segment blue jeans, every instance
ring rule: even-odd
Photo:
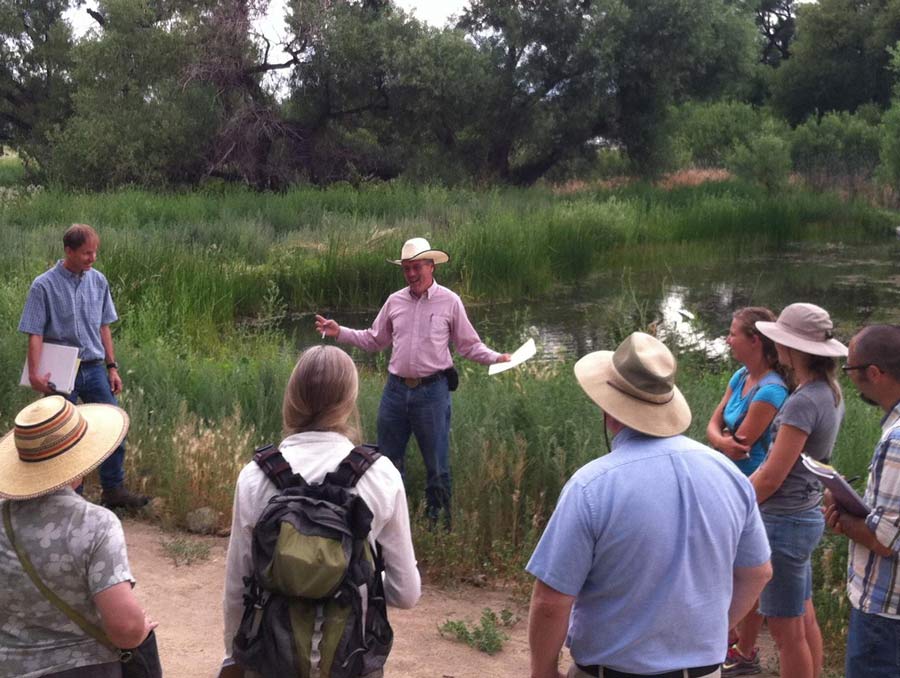
[[[77,403],[79,397],[84,404],[96,403],[118,405],[117,400],[111,390],[105,365],[105,363],[81,364],[76,376],[74,389],[71,394],[67,396],[71,402]],[[125,447],[124,441],[99,467],[101,485],[104,490],[110,490],[124,483],[124,466]]]
[[[435,521],[443,511],[445,521],[449,522],[450,515],[451,477],[449,459],[449,436],[451,412],[451,400],[446,378],[442,376],[433,382],[410,389],[401,378],[391,374],[385,386],[379,408],[377,423],[378,434],[377,439],[380,452],[389,458],[405,478],[405,454],[410,435],[414,433],[422,455],[427,474],[426,485],[426,511],[430,520]]]
[[[889,676],[900,676],[900,621],[862,612],[855,608],[851,608],[845,667],[845,678],[885,678]]]
[[[812,595],[812,578],[811,555],[821,538],[824,530],[824,518],[819,508],[815,507],[800,512],[784,515],[762,512],[762,517],[772,551],[771,558],[773,576],[760,595],[760,613],[768,617],[798,617],[804,615],[805,603]]]

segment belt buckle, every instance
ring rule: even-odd
[[[415,388],[420,385],[422,380],[419,378],[404,378],[403,380],[405,384],[408,388]]]

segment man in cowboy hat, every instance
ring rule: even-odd
[[[854,516],[841,508],[827,491],[825,498],[825,517],[827,525],[836,533],[846,535],[850,541],[848,588],[851,607],[845,670],[846,678],[866,678],[900,675],[900,663],[897,652],[900,641],[900,582],[896,576],[900,566],[900,326],[874,325],[861,330],[850,342],[847,363],[843,368],[865,401],[883,409],[882,432],[871,461],[864,500],[872,511],[865,517]]]
[[[100,242],[97,232],[87,224],[73,224],[63,235],[64,258],[34,280],[28,294],[18,329],[29,336],[27,359],[30,383],[34,390],[47,395],[55,393],[55,386],[49,381],[50,375],[40,373],[39,366],[45,342],[78,347],[80,362],[73,392],[67,396],[72,402],[99,403],[117,405],[116,395],[121,392],[122,382],[116,361],[110,324],[118,319],[105,276],[93,268]],[[100,467],[101,503],[110,508],[138,508],[148,503],[148,498],[131,493],[124,486],[124,464],[125,448],[123,442]]]
[[[611,452],[579,469],[563,489],[556,508],[526,569],[536,577],[529,617],[529,637],[532,678],[559,678],[558,655],[566,640],[574,662],[568,677],[627,678],[646,675],[680,678],[719,677],[729,629],[745,616],[770,576],[769,548],[752,487],[746,478],[727,458],[680,434],[691,424],[690,408],[674,382],[676,362],[669,350],[653,336],[634,332],[614,351],[593,352],[577,361],[574,374],[587,394],[603,410],[605,426],[614,435]]]
[[[125,411],[105,403],[76,406],[61,396],[50,396],[28,405],[15,417],[15,427],[0,440],[0,501],[3,526],[0,530],[0,607],[4,612],[4,622],[0,627],[0,676],[51,675],[104,677],[121,675],[118,653],[111,648],[136,648],[157,624],[149,621],[131,589],[134,583],[128,562],[122,525],[113,512],[88,502],[73,491],[84,476],[97,467],[121,444],[129,424]],[[105,635],[107,643],[90,634],[85,625],[73,623],[76,614]],[[54,600],[54,596],[69,606],[68,613]],[[41,583],[50,594],[39,589]]]
[[[434,266],[450,261],[447,252],[433,249],[425,238],[412,238],[403,245],[400,259],[387,261],[401,267],[408,286],[390,295],[368,330],[355,330],[343,327],[333,320],[316,315],[316,330],[322,334],[370,352],[392,347],[388,378],[378,412],[378,445],[381,452],[391,459],[403,474],[405,467],[405,451],[411,433],[415,435],[426,467],[426,507],[429,518],[434,522],[442,512],[449,526],[451,485],[449,458],[449,433],[451,409],[450,392],[456,385],[448,385],[448,373],[455,379],[450,344],[465,358],[486,365],[508,361],[509,355],[496,353],[483,343],[468,318],[462,302],[458,295],[434,281]]]

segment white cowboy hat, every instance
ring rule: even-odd
[[[408,261],[427,259],[431,260],[436,264],[445,263],[449,261],[449,255],[445,252],[440,250],[432,249],[428,241],[423,238],[413,238],[406,241],[403,246],[401,252],[401,258],[398,260],[386,260],[390,263],[401,266],[403,262]]]
[[[604,411],[631,429],[656,437],[667,437],[679,434],[688,428],[692,417],[689,406],[674,382],[677,365],[675,358],[663,343],[648,334],[636,332],[625,339],[615,351],[597,351],[584,356],[575,364],[574,372],[581,386],[589,397]]]
[[[827,311],[818,306],[808,303],[794,303],[783,309],[776,321],[757,321],[755,325],[759,332],[777,343],[809,354],[828,357],[847,357],[848,348],[832,337],[833,324]]]
[[[120,445],[128,430],[129,418],[125,411],[112,405],[100,404],[88,404],[76,406],[61,396],[53,396],[40,399],[22,409],[15,419],[15,428],[0,439],[0,497],[11,499],[28,499],[48,494],[71,483],[96,468]]]

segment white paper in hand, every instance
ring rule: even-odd
[[[79,348],[75,347],[48,343],[44,343],[42,349],[38,372],[42,376],[49,372],[51,381],[58,393],[69,394],[74,389],[75,379],[80,361],[78,357]],[[31,387],[28,372],[28,364],[26,359],[19,385]]]
[[[490,375],[494,375],[517,366],[535,355],[536,351],[535,343],[533,339],[528,339],[524,344],[511,355],[509,362],[497,363],[490,365],[488,371]]]

